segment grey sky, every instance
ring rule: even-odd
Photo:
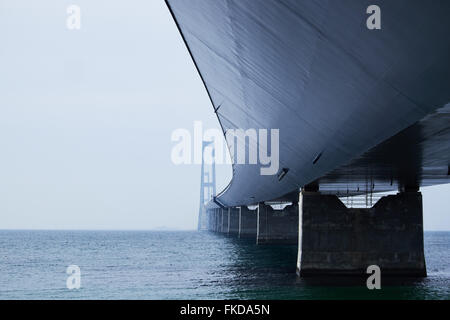
[[[172,131],[179,128],[191,129],[195,120],[202,120],[205,128],[216,128],[218,124],[204,88],[163,0],[94,1],[0,0],[0,229],[149,229],[162,226],[183,229],[195,229],[198,210],[200,169],[198,165],[173,165],[170,158]],[[449,197],[450,185],[424,189],[425,229],[450,230]],[[66,27],[66,9],[69,4],[80,5],[82,12],[81,31],[69,31]],[[222,165],[218,167],[218,191],[226,186],[231,176],[230,166]]]

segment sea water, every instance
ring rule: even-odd
[[[206,232],[184,231],[171,232],[149,231],[7,231],[0,231],[0,299],[308,299],[450,299],[450,232],[425,232],[425,249],[428,277],[421,279],[404,279],[396,280],[381,278],[382,290],[368,290],[364,279],[343,280],[336,278],[303,279],[296,276],[297,247],[276,245],[256,246],[254,240],[247,240]],[[68,265],[77,265],[80,269],[80,289],[68,289],[65,282],[69,276],[66,272]]]

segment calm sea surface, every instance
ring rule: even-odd
[[[256,246],[253,241],[237,239],[205,232],[83,231],[0,231],[0,299],[381,299],[450,299],[450,232],[425,232],[425,243],[428,277],[420,280],[403,280],[391,283],[382,277],[382,290],[369,291],[365,286],[365,279],[354,280],[352,284],[333,279],[310,280],[298,279],[295,273],[297,250],[296,246]],[[81,289],[69,291],[66,286],[66,267],[73,264],[81,267]]]

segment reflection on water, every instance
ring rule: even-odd
[[[405,279],[395,280],[382,278],[382,290],[367,290],[364,279],[324,278],[300,279],[295,274],[297,254],[297,246],[256,246],[253,240],[234,238],[207,232],[175,232],[67,231],[0,231],[0,299],[27,299],[252,299],[450,299],[450,232],[425,232],[425,243],[428,272],[429,276],[424,279]],[[81,267],[82,281],[80,290],[67,290],[65,269],[70,263]]]

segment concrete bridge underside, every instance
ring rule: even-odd
[[[257,244],[298,244],[298,268],[299,275],[332,274],[362,274],[369,265],[378,265],[384,274],[426,276],[423,243],[422,203],[420,187],[450,183],[450,44],[448,40],[450,1],[397,0],[378,0],[382,13],[382,30],[369,30],[365,24],[369,2],[363,1],[313,1],[279,0],[253,1],[165,0],[211,101],[211,105],[224,134],[231,129],[279,129],[279,165],[277,174],[261,175],[262,163],[251,165],[233,160],[233,177],[228,186],[208,203],[209,229],[232,236],[254,238]],[[337,196],[369,195],[397,190],[399,194],[382,197],[373,207],[365,209],[347,208]],[[291,205],[275,208],[272,201],[281,197]],[[250,210],[248,205],[256,205],[256,209]],[[234,144],[227,140],[230,149]]]

